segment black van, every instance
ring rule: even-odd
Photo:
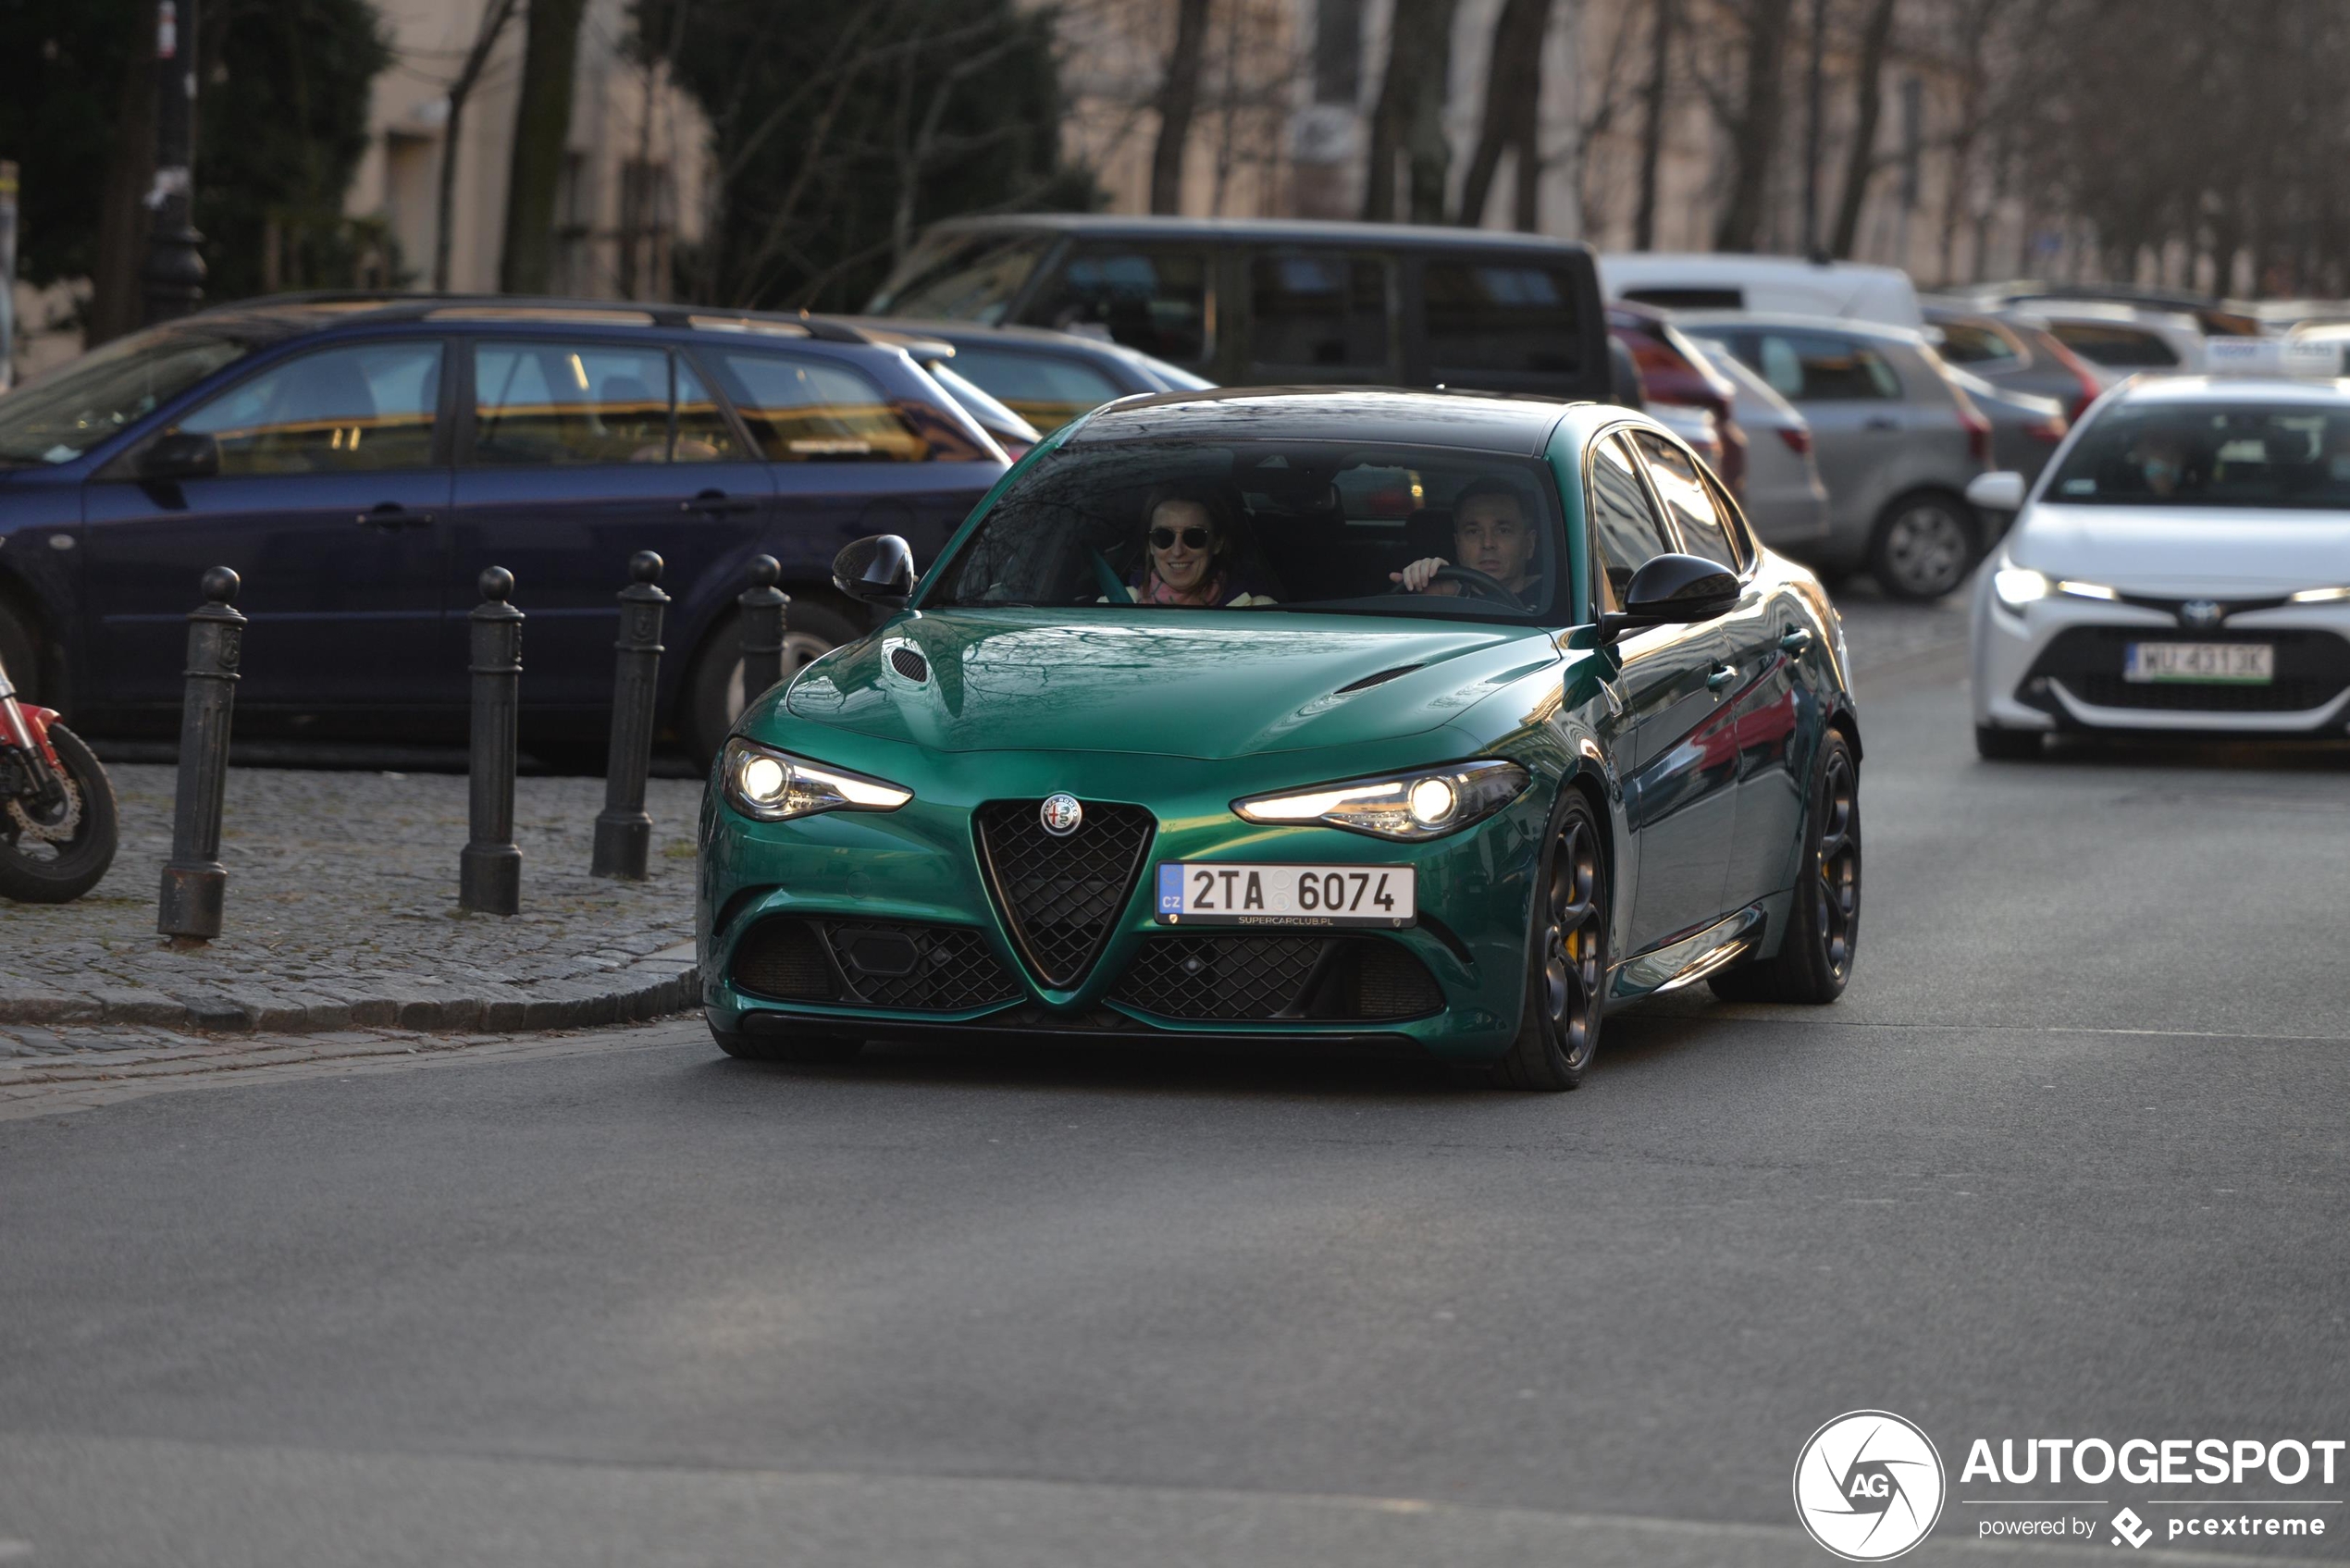
[[[1047,214],[947,221],[933,227],[867,306],[868,315],[1038,326],[1098,334],[1226,385],[1325,383],[1453,387],[1604,401],[1611,395],[1610,354],[1596,266],[1583,245],[1547,238],[1468,228],[1287,220],[1231,220]]]

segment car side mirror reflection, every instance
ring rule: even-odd
[[[220,454],[215,438],[211,435],[175,431],[164,435],[146,450],[139,461],[139,475],[142,480],[169,481],[214,477],[220,472]]]
[[[1964,491],[1965,499],[1971,505],[1985,511],[2012,512],[2020,511],[2024,501],[2027,486],[2023,475],[2017,472],[1998,471],[1977,475],[1968,484]]]
[[[1704,621],[1719,616],[1735,606],[1743,589],[1737,574],[1718,562],[1687,554],[1669,553],[1653,557],[1633,574],[1622,593],[1624,611],[1602,615],[1602,643],[1612,643],[1626,631],[1651,625]]]
[[[879,535],[855,540],[839,550],[833,564],[833,583],[843,593],[860,601],[902,609],[911,598],[916,581],[912,552],[906,539],[895,535]]]

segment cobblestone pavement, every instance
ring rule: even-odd
[[[26,1030],[36,1050],[0,1060],[0,1122],[80,1111],[164,1092],[346,1076],[459,1063],[507,1061],[660,1046],[699,1052],[714,1050],[699,1018],[681,1017],[650,1023],[526,1034],[451,1034],[396,1030],[340,1031],[295,1035],[204,1036],[135,1026],[98,1026],[67,1031]]]
[[[379,1027],[466,1031],[575,1027],[649,1016],[690,1004],[693,839],[700,781],[651,780],[648,801],[655,825],[649,880],[636,884],[588,876],[593,819],[603,803],[602,780],[526,777],[517,785],[517,840],[524,852],[522,913],[513,918],[464,914],[455,907],[458,854],[467,836],[467,780],[456,775],[237,769],[228,778],[222,860],[229,870],[225,933],[213,943],[175,949],[155,933],[156,885],[168,849],[175,770],[129,763],[110,770],[121,804],[123,844],[112,870],[88,896],[63,907],[0,903],[0,1059],[69,1047],[88,1025],[270,1032]]]

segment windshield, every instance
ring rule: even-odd
[[[974,320],[990,325],[997,325],[1049,244],[1048,236],[1031,234],[961,234],[936,237],[917,247],[865,307],[868,315]]]
[[[0,462],[18,463],[65,463],[141,418],[185,389],[251,352],[252,345],[179,327],[118,340],[0,399]]]
[[[2084,431],[2044,494],[2044,500],[2065,504],[2350,510],[2350,404],[2163,403],[2127,404],[2107,411]]]
[[[1106,613],[1211,608],[1564,623],[1552,609],[1568,603],[1554,484],[1540,462],[1494,454],[1393,446],[1271,441],[1133,443],[1058,451],[1019,477],[955,554],[937,566],[921,607],[1045,605]]]

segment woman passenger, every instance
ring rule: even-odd
[[[1129,584],[1135,603],[1198,607],[1231,607],[1275,603],[1249,575],[1241,558],[1238,531],[1228,500],[1216,489],[1203,486],[1169,486],[1153,492],[1144,508],[1145,530],[1144,562]]]

